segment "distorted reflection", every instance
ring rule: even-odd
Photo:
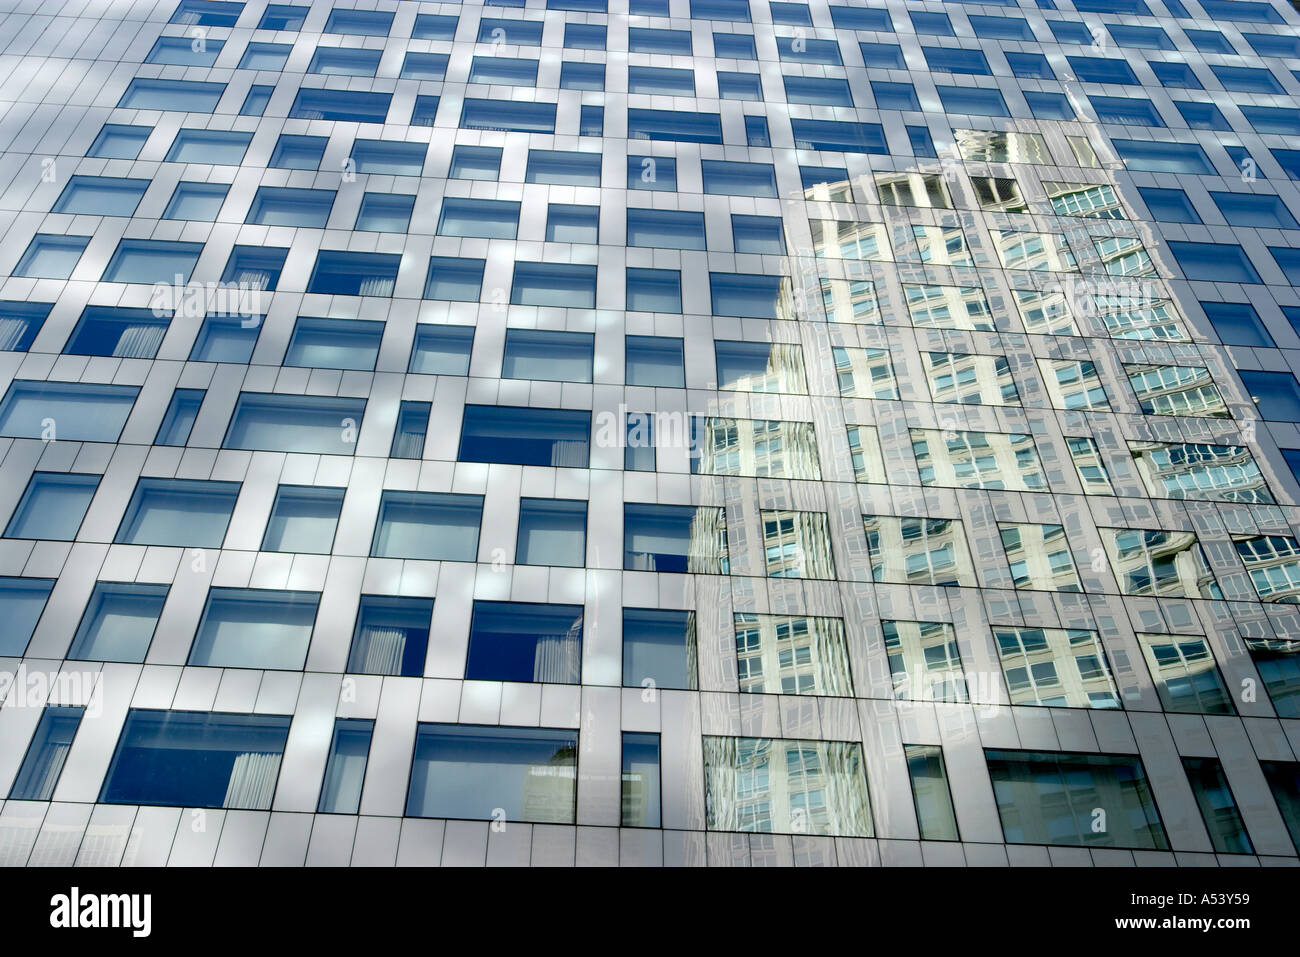
[[[849,426],[847,430],[851,460],[856,482],[883,484],[888,482],[876,428],[871,426]]]
[[[1185,713],[1229,714],[1236,713],[1232,701],[1206,640],[1199,636],[1180,636],[1157,634],[1138,634],[1138,639],[1164,710]]]
[[[1147,414],[1214,417],[1228,417],[1229,413],[1226,403],[1215,384],[1207,367],[1139,364],[1124,364],[1124,370],[1138,398],[1142,411]]]
[[[1008,178],[988,176],[971,176],[971,180],[980,209],[1009,213],[1022,213],[1027,211],[1027,206],[1017,182],[1014,178]]]
[[[903,289],[913,326],[991,332],[996,330],[992,313],[981,287],[959,287],[911,284],[904,283]]]
[[[1100,532],[1112,566],[1112,570],[1123,594],[1172,597],[1210,598],[1219,599],[1223,597],[1201,546],[1193,532],[1157,530],[1100,528]]]
[[[1070,550],[1070,544],[1061,524],[999,524],[1000,536],[1016,588],[1072,592],[1079,592],[1083,590]]]
[[[718,386],[720,390],[750,392],[807,394],[807,385],[804,370],[802,348],[796,344],[719,340],[714,342]]]
[[[952,207],[942,175],[911,172],[884,172],[875,174],[875,183],[882,205],[944,209]]]
[[[1260,535],[1256,536],[1234,536],[1233,540],[1238,554],[1246,568],[1257,593],[1263,602],[1300,602],[1300,544],[1295,537],[1279,535]]]
[[[1043,185],[1056,215],[1085,218],[1108,219],[1125,219],[1120,201],[1113,187],[1108,184],[1089,184],[1043,181]]]
[[[928,486],[1026,491],[1044,490],[1047,484],[1032,437],[1028,434],[922,429],[910,429],[910,435],[921,483]]]
[[[1109,411],[1110,407],[1107,395],[1094,363],[1087,360],[1063,359],[1039,359],[1038,362],[1048,394],[1054,408],[1068,410]]]
[[[1077,336],[1081,334],[1067,303],[1067,298],[1061,291],[1052,290],[1013,290],[1017,306],[1027,330],[1031,333],[1070,336]]]
[[[884,349],[835,346],[832,350],[840,394],[846,397],[880,399],[899,399],[899,392],[894,367],[888,350]]]
[[[991,229],[990,234],[1003,266],[1008,269],[1055,272],[1071,272],[1077,270],[1077,262],[1064,235],[1014,230]]]
[[[881,624],[895,695],[897,699],[952,702],[965,702],[970,698],[953,625],[939,622],[884,620]]]
[[[871,324],[878,325],[882,320],[874,282],[868,279],[823,279],[819,280],[827,322]]]
[[[694,416],[691,422],[691,467],[694,474],[819,480],[822,475],[812,423]]]
[[[1274,505],[1274,499],[1250,451],[1246,447],[1185,443],[1129,442],[1129,448],[1150,496],[1178,499],[1199,499]]]
[[[1125,296],[1093,296],[1092,300],[1096,316],[1104,326],[1108,335],[1115,338],[1172,341],[1190,341],[1185,328],[1171,301],[1158,299],[1136,299]]]
[[[734,615],[735,644],[738,666],[739,690],[743,692],[833,696],[853,696],[853,689],[846,647],[843,621],[839,618],[738,613]]]
[[[1108,709],[1123,707],[1107,657],[1096,632],[1076,629],[994,627],[993,631],[1012,705]]]
[[[861,261],[890,261],[892,257],[887,237],[887,227],[882,223],[810,219],[815,256],[822,258],[834,258]]]
[[[1084,490],[1086,494],[1113,495],[1114,490],[1099,447],[1092,437],[1066,437],[1066,444],[1076,468]]]
[[[766,573],[768,577],[834,579],[834,568],[826,513],[788,510],[761,510]]]
[[[873,831],[861,745],[855,742],[704,736],[704,747],[707,829],[723,831],[869,837]]]
[[[976,581],[961,522],[952,519],[900,517],[880,515],[863,515],[873,580],[882,583],[917,584],[950,586],[975,586]]]
[[[921,356],[930,390],[936,403],[980,404],[985,405],[1020,405],[1019,395],[1007,359],[1002,356],[952,353],[922,352]]]
[[[1043,165],[1052,162],[1043,135],[1037,133],[1003,132],[980,130],[954,130],[955,144],[963,160],[967,162],[1016,163]]]

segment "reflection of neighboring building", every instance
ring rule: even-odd
[[[1122,206],[1114,188],[1108,184],[1078,184],[1058,182],[1044,182],[1043,185],[1056,215],[1087,218],[1124,219]]]
[[[1130,442],[1129,447],[1141,476],[1151,495],[1156,497],[1216,500],[1274,505],[1274,500],[1251,453],[1246,447],[1189,443]]]
[[[823,513],[789,510],[761,510],[766,574],[770,577],[829,579],[834,578],[834,571],[827,515]]]
[[[1124,594],[1148,596],[1211,598],[1221,599],[1222,595],[1203,551],[1194,533],[1182,531],[1127,529],[1101,529],[1112,566],[1112,570]]]
[[[889,351],[885,349],[834,346],[832,352],[840,395],[848,397],[880,399],[899,399],[898,382]]]
[[[734,617],[735,641],[738,666],[739,690],[743,692],[845,696],[853,695],[842,619],[837,618],[738,613]]]
[[[944,487],[1022,490],[1038,490],[1047,487],[1031,434],[1022,434],[912,429],[910,434],[922,484]]]
[[[1000,526],[1000,534],[1015,587],[1054,591],[1081,592],[1082,588],[1063,526],[1058,524],[1018,524]]]
[[[1125,373],[1138,398],[1142,411],[1147,414],[1210,417],[1227,417],[1229,413],[1226,404],[1214,383],[1209,369],[1205,367],[1143,364],[1124,364]]]
[[[692,418],[692,471],[698,474],[803,479],[821,479],[821,471],[812,423],[722,418],[714,416]]]
[[[950,624],[938,622],[898,621],[882,621],[881,626],[896,697],[902,699],[953,702],[964,702],[970,700],[954,629]]]
[[[1120,698],[1107,658],[1096,633],[1088,630],[1037,628],[993,628],[1012,704],[1082,708],[1120,708]]]
[[[868,515],[863,518],[874,581],[910,584],[975,586],[976,582],[970,557],[960,521],[937,518],[920,518]]]
[[[1019,405],[1019,396],[1007,359],[1003,356],[951,353],[923,352],[921,356],[932,396],[936,403],[949,403],[995,405]]]
[[[1300,543],[1294,537],[1275,535],[1233,537],[1236,549],[1261,600],[1271,602],[1300,602]]]

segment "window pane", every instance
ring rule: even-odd
[[[281,485],[278,489],[265,532],[261,548],[265,551],[328,554],[332,545],[344,495],[344,489],[322,487]]]
[[[474,601],[465,680],[508,681],[576,684],[580,681],[583,610],[581,605],[536,604],[505,602]]]
[[[575,820],[578,732],[566,729],[426,724],[418,726],[406,812],[407,816],[478,820],[499,820],[570,824]]]
[[[467,405],[464,413],[458,461],[584,468],[588,467],[591,418],[590,411],[497,406]]]
[[[116,441],[132,409],[138,391],[138,387],[37,381],[16,379],[11,383],[0,406],[0,435],[19,438],[64,439],[69,441],[110,442]]]
[[[421,323],[417,327],[408,372],[438,375],[466,375],[468,371],[475,327]]]
[[[241,392],[230,422],[222,448],[352,455],[365,408],[365,400],[324,397]]]
[[[472,562],[476,560],[483,504],[483,496],[441,493],[387,490],[382,493],[371,551],[372,557],[435,561],[451,561]]]
[[[959,835],[941,746],[905,745],[904,751],[907,762],[921,840],[959,840]]]
[[[520,507],[516,564],[579,567],[586,565],[586,540],[587,502],[581,501],[523,498]]]
[[[3,615],[6,626],[0,633],[0,655],[17,657],[23,654],[44,609],[54,583],[53,579],[9,577],[0,577],[0,615]]]
[[[4,537],[61,541],[74,540],[102,476],[73,473],[36,472],[32,476],[5,530]]]
[[[384,323],[375,321],[313,318],[301,317],[296,322],[283,364],[289,366],[353,370],[371,370],[375,366],[383,333]]]
[[[624,608],[623,616],[623,685],[627,687],[652,687],[670,689],[692,689],[696,687],[696,628],[694,612],[663,609],[642,609]]]
[[[505,378],[553,381],[591,382],[594,351],[594,335],[590,333],[566,332],[544,330],[506,329],[502,375]]]
[[[624,568],[630,570],[706,574],[727,574],[729,569],[725,514],[722,508],[625,503],[624,508]]]
[[[1253,854],[1254,850],[1220,762],[1212,758],[1195,758],[1183,757],[1182,763],[1216,852],[1227,854]]]
[[[43,710],[41,717],[9,794],[9,800],[36,801],[48,801],[52,798],[62,770],[83,716],[85,707],[50,705]]]
[[[740,691],[751,693],[849,696],[853,694],[843,621],[837,618],[736,613],[733,620]]]
[[[69,659],[114,662],[143,663],[168,593],[168,585],[97,582],[90,598],[68,655]]]
[[[181,479],[140,478],[114,541],[125,544],[205,548],[221,548],[240,488],[240,483]]]
[[[434,600],[427,598],[403,598],[388,596],[362,595],[347,668],[348,673],[417,677],[423,675]]]
[[[625,827],[649,827],[656,828],[660,826],[660,754],[659,735],[651,733],[622,732],[622,807],[621,824]]]
[[[231,588],[212,588],[209,594],[188,661],[190,666],[279,670],[301,670],[304,665],[316,615],[320,594],[311,592]]]
[[[131,709],[128,715],[99,797],[100,803],[270,810],[291,716],[170,711]]]
[[[374,725],[373,720],[349,718],[336,718],[332,740],[317,811],[321,813],[356,814],[359,807]]]

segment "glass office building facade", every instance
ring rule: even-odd
[[[0,17],[0,233],[0,862],[8,865],[865,864],[1296,864],[1300,813],[1300,6],[1278,0],[500,0],[485,2],[193,0],[9,1]]]

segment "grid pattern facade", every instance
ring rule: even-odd
[[[33,864],[1295,864],[1300,832],[1300,380],[1300,7],[1261,0],[885,0],[529,0],[525,2],[8,0],[0,15],[0,606],[9,630],[0,640],[0,863]]]

